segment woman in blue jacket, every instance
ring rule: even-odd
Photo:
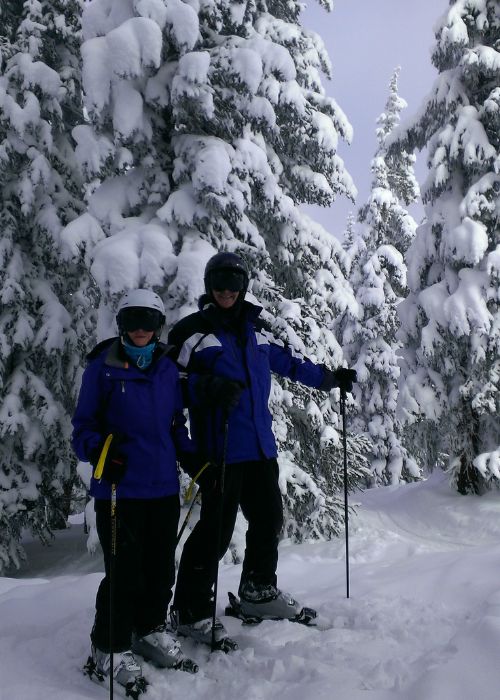
[[[178,575],[173,607],[179,633],[210,644],[212,636],[213,587],[217,570],[217,556],[222,557],[229,546],[239,505],[248,523],[245,553],[239,590],[242,612],[260,617],[294,617],[299,609],[296,602],[277,588],[278,543],[283,523],[282,500],[278,482],[277,448],[272,429],[272,418],[268,405],[272,372],[308,386],[328,391],[335,387],[351,390],[356,377],[354,370],[342,368],[332,371],[299,355],[272,334],[259,317],[262,309],[244,300],[249,280],[245,262],[235,253],[221,252],[210,259],[205,270],[205,294],[199,301],[199,311],[184,318],[175,325],[169,335],[172,356],[188,375],[185,400],[189,407],[191,435],[210,460],[220,463],[223,452],[224,424],[228,415],[228,425],[224,490],[222,497],[222,528],[219,552],[215,552],[214,544],[218,539],[219,491],[213,486],[218,473],[206,474],[202,483],[202,503],[200,519],[184,546]],[[217,620],[213,633],[219,643],[227,634],[221,622]]]
[[[119,336],[100,343],[89,355],[73,420],[73,446],[79,459],[97,466],[108,434],[113,435],[100,479],[92,477],[90,494],[95,498],[96,526],[104,557],[106,575],[98,588],[94,626],[91,633],[92,651],[88,669],[102,679],[111,674],[123,686],[141,677],[141,668],[132,652],[138,653],[160,666],[197,670],[183,656],[177,641],[168,634],[165,623],[175,575],[175,552],[179,510],[179,487],[177,459],[190,471],[197,469],[197,458],[186,427],[177,366],[165,355],[165,347],[159,340],[165,320],[164,305],[159,296],[150,290],[138,289],[126,293],[120,301],[117,317]],[[110,633],[111,483],[117,483],[116,532],[117,540],[113,581],[114,621],[112,649],[110,645]],[[114,667],[110,672],[110,654],[112,650]]]

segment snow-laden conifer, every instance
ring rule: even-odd
[[[343,234],[342,243],[344,250],[350,251],[354,241],[356,234],[356,216],[351,210],[348,214],[346,221],[346,226]]]
[[[76,327],[85,317],[88,302],[81,292],[82,280],[76,266],[62,264],[60,253],[60,234],[63,227],[81,212],[81,192],[68,128],[81,118],[80,97],[78,30],[79,4],[71,1],[27,2],[2,3],[2,42],[0,46],[0,460],[0,568],[19,563],[21,530],[27,528],[46,539],[52,527],[65,523],[74,474],[74,461],[69,442],[74,392],[81,356],[77,343]]]
[[[407,254],[410,295],[401,307],[406,366],[401,405],[407,421],[412,425],[415,446],[426,450],[422,456],[432,464],[444,461],[458,490],[463,493],[476,492],[486,483],[499,480],[498,446],[500,442],[500,317],[499,306],[500,250],[499,246],[500,172],[500,7],[496,0],[458,0],[452,2],[438,25],[432,61],[440,73],[417,116],[398,136],[398,144],[409,150],[428,147],[428,175],[423,190],[426,218]]]
[[[194,309],[203,288],[203,267],[210,256],[219,249],[236,250],[246,258],[253,274],[250,290],[264,307],[264,314],[280,338],[333,368],[343,360],[334,332],[336,316],[355,301],[341,269],[343,251],[322,228],[307,219],[297,207],[302,202],[329,205],[339,193],[353,197],[354,187],[337,153],[338,138],[351,139],[351,126],[334,100],[326,96],[319,74],[331,70],[321,38],[300,26],[300,3],[262,5],[221,1],[191,5],[178,0],[163,2],[123,2],[116,0],[94,0],[86,5],[83,21],[83,81],[89,120],[73,131],[82,165],[96,185],[90,194],[88,212],[74,226],[71,238],[94,245],[91,270],[102,292],[99,335],[110,332],[115,295],[130,286],[145,285],[161,292],[168,310],[167,326]],[[294,481],[290,503],[299,491],[308,502],[301,531],[326,532],[335,527],[330,492],[324,485],[338,466],[330,460],[320,469],[318,455],[312,450],[311,425],[316,425],[317,443],[339,444],[334,411],[308,392],[274,383],[272,400],[285,475]],[[354,458],[353,475],[363,460]]]
[[[372,483],[397,483],[402,479],[415,478],[419,473],[418,467],[402,444],[401,427],[396,418],[396,413],[400,368],[398,363],[400,346],[396,338],[398,327],[397,307],[406,291],[406,267],[403,256],[414,236],[416,224],[405,207],[417,200],[419,192],[413,169],[414,156],[402,149],[395,149],[389,154],[385,142],[399,121],[400,114],[406,103],[398,94],[398,69],[393,74],[385,109],[377,121],[377,133],[378,147],[371,166],[373,176],[371,192],[367,202],[360,210],[359,219],[362,225],[359,238],[353,241],[350,257],[351,261],[350,280],[358,302],[359,314],[350,317],[344,328],[344,347],[350,362],[357,370],[358,380],[353,393],[355,401],[353,424],[355,431],[367,436],[370,444],[369,457]]]

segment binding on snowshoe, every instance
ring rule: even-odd
[[[146,636],[140,637],[134,634],[132,640],[132,651],[158,667],[179,670],[190,673],[197,673],[199,669],[198,665],[191,659],[184,656],[179,643],[171,634],[165,623],[157,627]]]
[[[287,603],[288,611],[285,607],[285,613],[292,613],[284,615],[273,614],[272,608],[266,612],[264,606],[260,615],[258,607],[266,604],[258,603],[252,605],[246,604],[237,598],[233,593],[228,592],[229,604],[226,608],[225,614],[242,620],[243,624],[251,625],[258,624],[264,620],[275,620],[286,619],[292,622],[297,622],[308,626],[314,624],[312,621],[317,617],[317,613],[313,608],[304,607],[299,610],[298,605],[293,598],[289,598]]]
[[[228,653],[234,651],[238,649],[238,643],[230,637],[225,637],[220,640],[216,641],[215,644],[214,650],[219,651],[223,651],[221,652]]]
[[[189,638],[199,643],[206,644],[212,647],[212,618],[205,618],[201,620],[184,624],[179,621],[179,615],[177,610],[171,609],[170,615],[172,628],[176,631],[178,635]],[[237,650],[238,646],[237,642],[228,636],[227,632],[220,620],[216,617],[215,624],[215,644],[212,649],[226,653]]]
[[[119,687],[121,691],[125,691],[125,697],[129,697],[133,700],[139,700],[140,696],[147,691],[148,682],[142,675],[124,685],[116,683],[115,687]],[[99,670],[92,656],[89,656],[86,663],[83,668],[84,674],[88,676],[91,680],[95,680],[100,683],[106,686],[109,686],[109,676]]]

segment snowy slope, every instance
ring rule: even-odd
[[[499,700],[500,688],[500,494],[464,498],[450,492],[441,473],[418,485],[375,489],[357,496],[357,515],[351,519],[351,598],[345,599],[344,541],[282,546],[279,571],[281,585],[321,613],[318,628],[307,628],[288,622],[267,622],[255,627],[242,627],[236,619],[224,618],[225,625],[240,644],[240,650],[228,656],[185,644],[185,649],[201,664],[198,676],[144,667],[153,686],[147,695],[153,700],[180,698],[203,700],[267,700],[279,696],[286,700]],[[88,651],[88,635],[93,616],[93,604],[102,566],[100,558],[87,555],[81,525],[72,525],[49,550],[34,543],[29,546],[30,566],[12,578],[0,578],[0,700],[78,700],[107,697],[107,691],[89,682],[79,671]],[[227,590],[237,590],[239,566],[221,566],[221,613]]]

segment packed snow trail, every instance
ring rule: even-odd
[[[289,700],[496,700],[500,697],[500,494],[492,493],[480,498],[451,493],[442,473],[421,484],[370,490],[351,499],[359,504],[351,522],[351,599],[345,599],[344,540],[300,545],[283,544],[280,552],[279,583],[302,603],[318,610],[318,627],[307,627],[289,622],[265,621],[256,626],[243,626],[238,619],[223,617],[224,623],[240,649],[226,656],[184,640],[182,649],[201,666],[196,676],[176,671],[158,670],[144,663],[144,671],[151,685],[145,698],[168,700],[182,696],[199,700],[274,700],[278,695]],[[48,550],[33,542],[28,548],[31,564],[12,578],[0,578],[0,700],[78,700],[107,697],[105,692],[82,675],[81,668],[87,657],[95,594],[103,568],[99,557],[88,557],[81,525],[75,525],[62,534]],[[241,567],[221,565],[219,612],[223,613],[228,591],[237,589]]]

